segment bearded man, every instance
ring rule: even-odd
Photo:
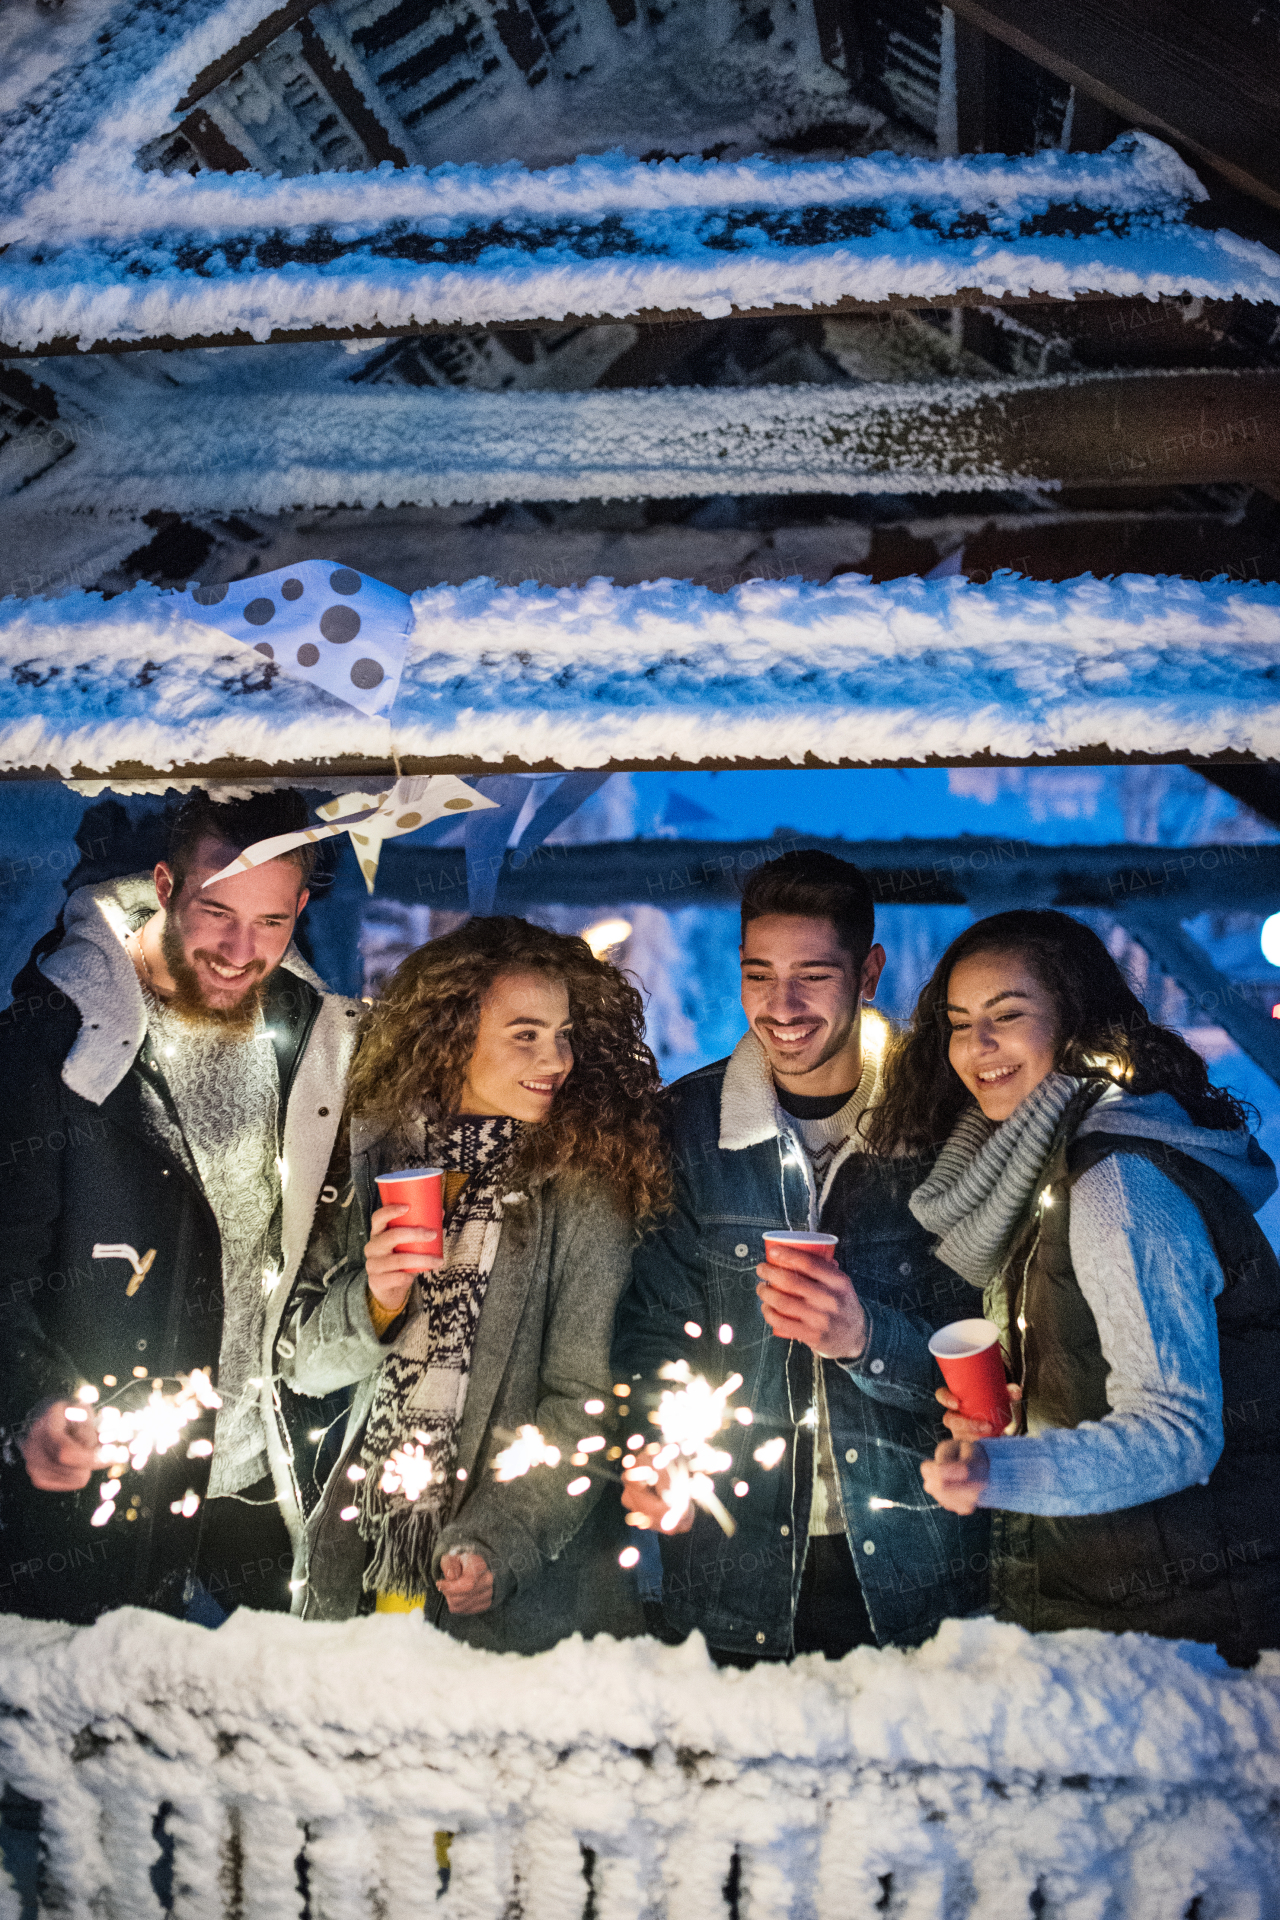
[[[337,1128],[360,1008],[327,990],[292,945],[315,855],[309,845],[215,880],[251,844],[307,826],[302,796],[281,792],[218,804],[197,791],[176,813],[167,857],[149,874],[78,888],[14,985],[14,1003],[0,1018],[0,1073],[10,1115],[10,1143],[0,1145],[0,1611],[81,1623],[128,1603],[215,1625],[237,1604],[286,1610],[292,1544],[312,1469],[266,1359],[307,1237]],[[154,1389],[172,1395],[201,1369],[222,1403],[138,1469],[99,1447],[105,1409],[135,1410]]]

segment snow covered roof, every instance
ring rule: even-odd
[[[1126,134],[1102,155],[1047,150],[1019,160],[982,155],[932,161],[892,153],[845,161],[638,162],[616,152],[535,173],[518,164],[299,175],[141,172],[134,160],[140,141],[161,131],[183,75],[198,65],[186,42],[205,46],[206,21],[45,173],[23,176],[21,141],[8,162],[11,211],[0,222],[0,341],[23,353],[41,346],[239,338],[260,341],[304,331],[390,330],[664,311],[719,316],[734,310],[949,298],[968,288],[992,298],[1096,293],[1280,301],[1280,257],[1261,244],[1186,218],[1208,196],[1193,172],[1167,147],[1144,133]]]
[[[823,585],[758,579],[723,595],[668,579],[621,590],[600,579],[580,589],[506,588],[484,579],[416,594],[405,670],[389,727],[287,677],[244,642],[182,619],[178,596],[145,585],[107,601],[95,593],[0,603],[0,766],[5,770],[140,778],[175,769],[286,773],[321,766],[338,772],[390,767],[393,745],[408,772],[649,766],[955,763],[977,758],[1280,756],[1280,585],[1132,575],[1049,584],[1000,574],[989,584],[910,578],[879,586],[852,574]]]

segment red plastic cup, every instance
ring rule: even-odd
[[[767,1263],[782,1265],[774,1257],[773,1249],[788,1248],[813,1254],[834,1264],[838,1241],[835,1235],[809,1230],[780,1230],[764,1233],[765,1259]]]
[[[991,1426],[994,1435],[1002,1434],[1012,1415],[997,1327],[988,1320],[976,1318],[953,1322],[934,1333],[928,1344],[948,1387],[960,1402],[959,1411],[964,1417]]]
[[[416,1229],[412,1237],[395,1243],[394,1251],[441,1257],[443,1249],[443,1168],[410,1168],[375,1177],[383,1205],[405,1205],[410,1210],[394,1223],[393,1230]]]

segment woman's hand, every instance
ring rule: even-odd
[[[395,1242],[410,1236],[414,1230],[396,1224],[408,1209],[402,1202],[381,1207],[374,1212],[370,1223],[372,1231],[364,1250],[366,1279],[370,1294],[383,1309],[399,1312],[407,1299],[414,1279],[418,1274],[439,1270],[446,1264],[443,1257],[395,1250]]]
[[[966,1517],[975,1511],[989,1476],[989,1459],[981,1443],[967,1440],[952,1440],[939,1443],[933,1461],[923,1461],[920,1470],[926,1491],[943,1509]]]
[[[943,1415],[943,1422],[956,1440],[980,1440],[995,1436],[997,1430],[989,1424],[971,1419],[958,1412],[960,1401],[944,1386],[936,1391],[936,1398],[949,1411]],[[1007,1386],[1007,1393],[1014,1410],[1011,1420],[1003,1430],[1003,1435],[1016,1435],[1018,1431],[1018,1407],[1022,1397],[1022,1387],[1012,1383]]]
[[[460,1554],[446,1553],[442,1558],[440,1566],[441,1578],[436,1581],[437,1589],[444,1597],[450,1613],[460,1615],[472,1615],[486,1612],[493,1603],[493,1573],[482,1553],[467,1550]]]

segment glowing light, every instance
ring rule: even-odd
[[[587,1465],[589,1460],[588,1454],[581,1451],[576,1451],[570,1457],[570,1464],[579,1467]]]
[[[565,1491],[571,1496],[579,1496],[590,1488],[591,1484],[590,1476],[585,1475],[568,1483]]]
[[[630,1386],[625,1384],[618,1384],[613,1387],[613,1393],[620,1398],[625,1398],[630,1396],[631,1390]]]
[[[782,1459],[786,1451],[786,1441],[784,1437],[778,1436],[757,1447],[752,1456],[766,1471],[774,1468]]]
[[[1053,1196],[1051,1188],[1044,1188],[1039,1196],[1042,1207],[1049,1208],[1053,1203]]]
[[[644,1436],[641,1434],[634,1434],[628,1437],[627,1444],[630,1449],[635,1450],[639,1450],[643,1448],[645,1444]]]
[[[554,1467],[559,1465],[561,1457],[559,1449],[547,1444],[536,1425],[522,1425],[513,1443],[497,1454],[493,1464],[496,1477],[499,1482],[506,1483],[524,1475],[536,1466]]]
[[[193,1517],[200,1507],[200,1496],[192,1489],[188,1489],[180,1501],[171,1502],[169,1510],[172,1514],[187,1518]]]
[[[718,1338],[721,1343],[725,1345],[730,1344],[733,1339],[733,1330],[731,1326],[727,1324],[722,1324],[718,1330]]]
[[[187,1458],[192,1459],[209,1457],[213,1450],[213,1442],[206,1438],[199,1438],[191,1442],[187,1450]]]
[[[685,1323],[684,1328],[685,1333],[692,1339],[696,1339],[701,1337],[703,1328],[697,1323],[691,1320]]]
[[[629,1547],[622,1550],[618,1556],[618,1562],[621,1567],[629,1569],[638,1565],[641,1557],[638,1548]]]
[[[106,1525],[114,1515],[116,1510],[114,1503],[104,1503],[96,1509],[91,1517],[90,1524],[95,1527],[100,1527]]]
[[[593,1398],[584,1403],[584,1411],[592,1415],[597,1415],[603,1412],[605,1403],[599,1399]]]
[[[357,1505],[350,1505],[340,1510],[339,1518],[343,1521],[350,1521],[357,1518],[359,1510]]]
[[[897,1507],[899,1503],[880,1497],[871,1497],[868,1501],[868,1507],[874,1511],[879,1511]]]
[[[460,1481],[465,1481],[467,1478],[467,1469],[458,1469],[456,1472],[456,1478]]]
[[[636,1465],[636,1457],[634,1453],[623,1454],[621,1463],[624,1468],[630,1468]]]
[[[141,1471],[153,1454],[164,1454],[178,1443],[186,1427],[206,1411],[220,1409],[222,1402],[205,1371],[198,1369],[187,1375],[179,1375],[179,1391],[165,1394],[162,1382],[154,1383],[145,1404],[131,1410],[108,1403],[98,1414],[98,1435],[103,1461],[130,1465],[134,1471]]]
[[[606,1444],[605,1437],[596,1435],[581,1439],[577,1442],[578,1450],[586,1455],[604,1448]]]
[[[65,1418],[68,1423],[76,1424],[87,1422],[90,1415],[85,1407],[68,1407],[65,1411]]]
[[[734,1410],[734,1418],[741,1426],[748,1426],[754,1423],[754,1415],[752,1409],[748,1407],[739,1407]]]
[[[654,1417],[664,1439],[648,1467],[637,1470],[654,1487],[665,1470],[668,1479],[661,1496],[667,1509],[659,1524],[668,1533],[679,1525],[692,1502],[713,1516],[726,1534],[732,1534],[737,1526],[716,1495],[711,1475],[728,1469],[733,1462],[730,1454],[709,1444],[727,1420],[727,1400],[744,1383],[741,1374],[733,1374],[714,1390],[703,1376],[693,1376],[685,1360],[667,1363],[659,1369],[659,1378],[676,1383],[677,1391],[664,1390]]]
[[[424,1444],[412,1441],[401,1443],[383,1463],[379,1484],[382,1492],[392,1495],[400,1495],[411,1503],[415,1502],[433,1481],[434,1471]]]
[[[114,1387],[117,1383],[117,1377],[112,1375],[103,1376],[103,1384],[109,1387]]]
[[[1260,944],[1263,955],[1269,964],[1280,966],[1280,913],[1270,915],[1264,922],[1260,934]]]
[[[315,1429],[309,1431],[307,1436],[309,1441],[316,1443],[324,1439],[327,1429]]]
[[[580,937],[588,944],[594,958],[601,959],[613,949],[623,944],[633,932],[632,923],[621,917],[615,917],[595,923],[587,928]]]
[[[876,1060],[881,1058],[888,1044],[890,1029],[887,1021],[871,1007],[864,1006],[862,1010],[861,1027],[861,1046],[863,1053]]]
[[[100,1397],[99,1388],[90,1384],[83,1384],[77,1390],[77,1399],[86,1406],[91,1406],[97,1403]]]
[[[739,1480],[734,1483],[733,1490],[736,1497],[743,1497],[749,1492],[749,1484],[745,1481]]]
[[[135,1379],[147,1377],[149,1370],[143,1366],[135,1366],[132,1370],[132,1375]]]
[[[347,1478],[353,1482],[359,1482],[366,1478],[367,1471],[362,1465],[354,1464],[347,1468]]]

